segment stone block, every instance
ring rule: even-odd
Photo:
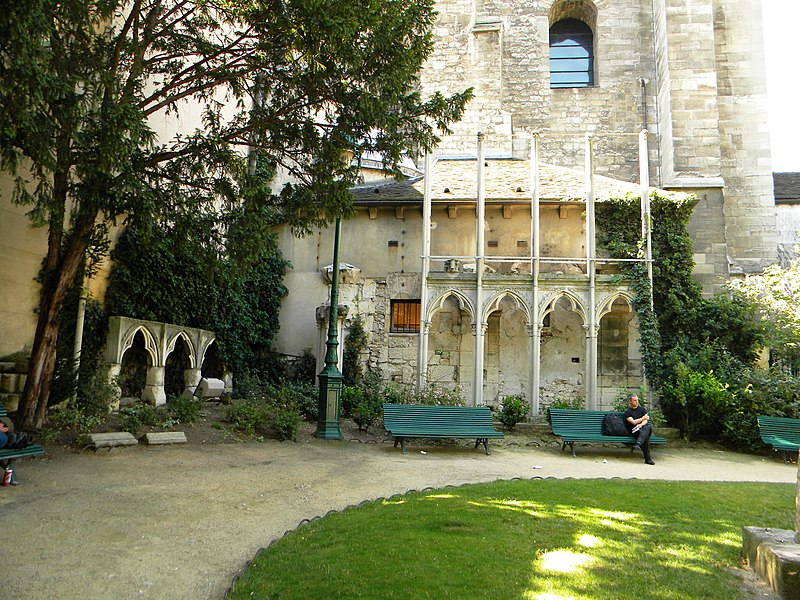
[[[752,527],[743,527],[742,540],[742,554],[747,558],[751,568],[775,591],[783,598],[800,598],[800,544],[795,543],[795,531]]]
[[[138,441],[133,435],[128,432],[111,432],[109,433],[95,433],[83,435],[79,440],[80,445],[98,449],[96,448],[138,445]]]
[[[213,378],[203,378],[197,388],[195,395],[204,398],[219,397],[223,395],[226,386],[222,380]]]
[[[145,434],[143,438],[144,442],[150,445],[175,444],[188,442],[184,431],[177,431],[175,432],[153,432]]]

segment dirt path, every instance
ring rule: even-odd
[[[516,447],[495,448],[491,457],[471,448],[412,448],[406,456],[390,444],[307,440],[297,443],[264,442],[124,448],[109,451],[76,453],[49,447],[47,459],[19,461],[16,468],[23,485],[0,489],[0,514],[4,542],[0,551],[0,596],[8,600],[25,598],[94,599],[221,599],[232,579],[261,548],[307,519],[369,499],[385,497],[411,490],[501,479],[542,477],[686,479],[795,483],[798,467],[784,464],[778,459],[686,448],[658,449],[653,453],[658,465],[649,467],[624,449],[580,448],[577,459],[553,446],[544,448]]]

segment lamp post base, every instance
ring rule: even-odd
[[[326,367],[319,375],[318,422],[315,437],[328,440],[341,440],[340,421],[340,401],[342,385],[342,376],[334,364],[332,368]]]

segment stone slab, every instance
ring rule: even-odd
[[[212,378],[203,378],[200,383],[195,394],[202,398],[206,398],[219,397],[223,395],[225,390],[225,386],[223,380]]]
[[[188,442],[184,431],[177,431],[175,432],[153,432],[145,434],[143,440],[149,445],[173,444],[184,443]]]
[[[742,540],[742,554],[747,557],[750,567],[776,592],[783,598],[788,599],[800,598],[800,544],[795,543],[795,531],[752,527],[743,527]]]
[[[133,435],[128,432],[111,432],[109,433],[93,433],[82,436],[81,440],[81,444],[89,447],[96,448],[138,445],[138,441]]]

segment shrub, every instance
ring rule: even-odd
[[[365,391],[361,394],[360,399],[352,408],[352,418],[358,426],[360,431],[367,431],[373,424],[380,414],[382,410],[383,396],[382,390],[373,388]]]
[[[162,427],[172,423],[166,408],[153,406],[145,402],[139,402],[120,409],[120,423],[123,430],[129,432],[136,437],[142,428],[147,426],[154,427]]]
[[[500,421],[506,429],[513,430],[516,424],[526,419],[528,412],[528,406],[522,396],[518,395],[511,395],[503,398],[502,403],[502,407],[498,417]]]
[[[462,406],[466,404],[460,389],[451,390],[445,387],[429,384],[415,396],[417,403],[425,405],[439,405]]]
[[[357,318],[351,325],[347,336],[344,341],[344,348],[342,358],[342,364],[343,384],[352,386],[361,384],[364,375],[361,360],[361,355],[367,347],[368,338],[361,319]]]
[[[294,362],[294,377],[299,382],[314,385],[317,379],[316,364],[316,358],[311,348],[307,347],[303,351],[301,356]]]
[[[49,423],[48,432],[44,437],[45,441],[51,441],[56,439],[58,430],[64,430],[73,431],[79,434],[90,433],[102,422],[102,418],[98,415],[87,414],[73,404],[66,402],[59,405],[53,406],[50,410],[48,414]]]
[[[383,389],[384,402],[391,404],[412,404],[415,400],[415,395],[406,387],[390,382],[385,385]]]
[[[340,401],[341,399],[341,414],[345,417],[352,417],[356,406],[363,402],[364,392],[361,387],[355,386],[343,386]]]
[[[277,438],[281,441],[296,441],[301,421],[302,420],[300,411],[293,406],[276,406],[270,420],[271,427],[275,432]]]
[[[285,382],[279,386],[266,388],[266,392],[271,398],[275,404],[298,411],[299,414],[309,420],[316,420],[318,416],[318,389],[311,384],[299,382]]]
[[[225,419],[231,424],[234,429],[241,431],[248,435],[254,435],[257,428],[261,428],[268,425],[271,412],[270,407],[265,396],[257,395],[242,399],[234,400],[225,412]]]
[[[583,398],[577,397],[572,399],[555,398],[547,407],[546,412],[546,416],[548,423],[551,423],[550,409],[553,408],[580,410],[584,408]]]
[[[670,380],[663,387],[662,405],[678,417],[681,430],[687,440],[694,436],[705,436],[718,440],[723,428],[723,416],[729,413],[734,400],[728,385],[719,380],[713,371],[701,372],[684,365],[676,368]]]
[[[203,406],[203,401],[197,398],[184,396],[182,395],[167,399],[167,408],[175,422],[190,425],[194,424],[201,415]]]

